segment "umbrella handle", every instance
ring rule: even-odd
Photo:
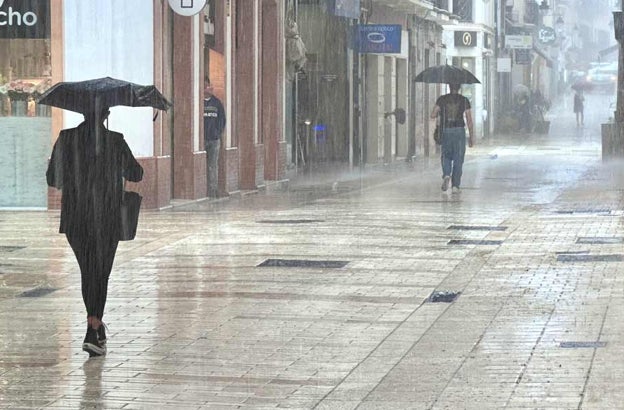
[[[157,109],[156,113],[153,118],[153,122],[155,122],[158,116],[159,112]]]

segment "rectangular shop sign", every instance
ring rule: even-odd
[[[328,6],[331,14],[338,16],[354,19],[358,19],[360,16],[360,0],[330,0]]]
[[[401,53],[401,47],[402,29],[401,25],[367,24],[369,25],[357,25],[356,48],[361,53],[393,54]]]
[[[509,49],[531,49],[533,46],[533,37],[525,35],[505,35],[504,39],[505,41],[505,47]]]
[[[0,39],[41,39],[50,38],[50,1],[46,0],[0,0]]]
[[[455,47],[477,47],[477,31],[454,31],[454,43]]]

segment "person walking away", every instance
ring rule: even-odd
[[[584,98],[582,90],[576,90],[574,97],[573,110],[576,115],[576,119],[577,127],[584,126]]]
[[[122,134],[106,129],[103,124],[109,113],[107,108],[97,112],[84,113],[85,120],[75,128],[62,130],[54,146],[46,174],[47,185],[62,190],[60,227],[59,232],[65,234],[80,267],[83,301],[87,311],[87,329],[82,348],[92,356],[106,355],[106,332],[102,321],[106,302],[108,283],[121,231],[121,206],[124,178],[137,183],[143,176],[143,170],[126,143]]]
[[[442,129],[441,154],[442,172],[443,183],[442,184],[442,191],[447,191],[450,183],[452,186],[452,192],[459,192],[460,187],[466,148],[466,138],[465,127],[468,126],[469,136],[469,147],[473,146],[475,142],[474,137],[474,129],[471,111],[471,105],[468,99],[459,93],[461,86],[460,84],[449,84],[450,93],[439,97],[431,113],[430,117],[434,119],[440,116],[440,122]]]
[[[203,109],[204,129],[204,138],[206,153],[207,183],[207,197],[218,197],[218,165],[221,136],[225,128],[226,122],[225,112],[222,103],[214,94],[214,90],[208,77],[206,76],[204,86],[204,105]]]

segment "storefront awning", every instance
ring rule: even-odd
[[[554,64],[554,62],[550,56],[549,56],[542,50],[538,47],[534,45],[532,50],[545,60],[547,65],[549,68],[553,68]]]
[[[617,51],[619,48],[619,44],[616,44],[609,47],[599,51],[599,53],[600,57],[604,57],[612,53]]]
[[[430,10],[433,10],[433,6],[430,1],[416,0],[382,0],[378,2],[381,3],[380,4],[391,8],[397,11],[404,12],[410,14],[418,14],[425,13]]]

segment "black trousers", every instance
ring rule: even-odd
[[[66,236],[78,262],[81,272],[82,294],[88,316],[94,316],[101,320],[103,316],[107,295],[108,282],[118,244],[118,240],[109,235],[104,235],[98,237],[84,233],[76,234],[67,234]]]

